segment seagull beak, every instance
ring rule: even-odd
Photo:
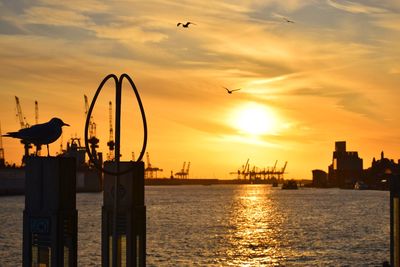
[[[71,126],[69,124],[65,123],[64,122],[62,126]]]

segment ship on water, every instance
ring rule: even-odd
[[[82,147],[79,138],[72,138],[67,144],[67,149],[58,155],[60,157],[72,157],[76,159],[77,172],[76,173],[76,179],[77,192],[100,192],[103,188],[103,177],[101,172],[96,169],[86,161],[86,152],[85,147]],[[19,166],[6,164],[3,156],[0,162],[0,195],[13,195],[24,194],[25,190],[25,169],[23,165]],[[94,151],[98,161],[102,164],[102,153]]]

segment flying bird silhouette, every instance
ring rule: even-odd
[[[196,25],[196,24],[192,22],[188,22],[184,23],[179,22],[178,24],[177,22],[177,26],[178,28],[181,24],[183,26],[181,27],[188,28],[190,24]]]
[[[291,23],[295,23],[295,22],[284,17],[282,18],[286,21],[284,22]]]
[[[225,87],[222,88],[225,88],[227,91],[227,93],[231,94],[235,91],[237,91],[241,89],[242,88],[235,89],[231,89],[231,90]]]
[[[17,138],[27,143],[35,144],[36,148],[36,153],[41,149],[41,145],[46,145],[47,147],[48,157],[49,155],[49,148],[48,144],[55,142],[62,134],[62,126],[69,126],[69,124],[64,123],[61,119],[57,118],[52,118],[49,122],[41,124],[37,124],[32,126],[28,128],[23,128],[16,132],[9,132],[2,136],[7,137]]]

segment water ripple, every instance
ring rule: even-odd
[[[362,191],[331,189],[315,189],[283,190],[265,185],[215,185],[211,186],[174,186],[146,187],[147,224],[147,266],[379,266],[384,261],[389,259],[389,193],[380,191]],[[79,266],[99,266],[101,262],[101,231],[100,227],[102,194],[78,194],[77,201],[79,219],[78,246]],[[22,261],[22,213],[24,206],[24,197],[1,197],[0,208],[2,221],[0,225],[0,266],[20,266]]]

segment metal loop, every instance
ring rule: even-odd
[[[137,162],[141,161],[144,155],[147,143],[147,125],[145,113],[138,91],[132,79],[128,75],[124,73],[119,78],[114,74],[110,74],[106,76],[100,84],[93,98],[87,114],[85,125],[85,148],[90,160],[97,169],[104,173],[111,175],[117,176],[133,171],[134,165],[130,168],[123,171],[119,171],[119,160],[115,161],[117,162],[117,172],[114,172],[104,169],[99,163],[93,156],[89,149],[88,136],[89,123],[91,115],[93,111],[94,106],[98,96],[105,83],[110,79],[114,79],[116,86],[116,91],[122,89],[122,82],[125,77],[128,80],[135,94],[140,110],[142,118],[143,126],[143,131],[144,135],[143,139],[143,143],[140,155],[136,161]],[[120,147],[119,142],[114,145]],[[114,150],[119,152],[119,149]],[[117,158],[119,159],[119,154]]]

